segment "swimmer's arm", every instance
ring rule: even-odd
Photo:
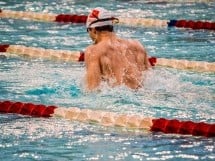
[[[148,55],[145,49],[145,47],[143,53],[144,51],[144,61],[145,69],[148,69],[149,67]]]
[[[101,81],[101,73],[100,66],[99,62],[100,63],[99,59],[98,54],[94,53],[90,53],[92,52],[86,50],[85,55],[86,71],[86,84],[87,90],[91,91],[96,89],[99,85]]]
[[[143,46],[139,41],[135,42],[137,43],[137,52],[138,50],[137,59],[137,63],[139,67],[141,70],[145,70],[149,68],[148,55],[145,48]]]

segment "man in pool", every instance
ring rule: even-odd
[[[135,40],[127,40],[120,38],[114,33],[113,28],[114,22],[118,20],[112,16],[110,12],[102,8],[99,7],[92,10],[87,19],[86,26],[90,37],[94,43],[86,48],[85,52],[86,74],[86,88],[90,91],[98,89],[102,81],[106,81],[110,87],[114,87],[123,84],[132,89],[139,89],[142,85],[143,71],[148,70],[148,60],[146,51],[139,41]]]

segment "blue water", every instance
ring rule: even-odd
[[[182,120],[202,121],[211,123],[215,123],[215,74],[173,69],[162,67],[158,67],[146,73],[145,86],[137,92],[132,91],[123,86],[112,89],[104,86],[100,93],[86,93],[84,89],[84,83],[85,65],[78,63],[69,63],[19,57],[15,56],[0,59],[0,100],[9,100],[38,103],[63,107],[76,107],[130,114],[141,114],[145,116],[154,117],[176,118]],[[160,133],[143,132],[139,131],[132,132],[125,129],[111,128],[106,128],[102,126],[70,121],[58,118],[33,118],[26,116],[0,114],[0,160],[11,161],[17,160],[28,161],[34,160],[49,161],[71,161],[100,160],[104,161],[115,160],[131,161],[136,160],[169,160],[173,161],[198,160],[211,161],[215,159],[215,151],[214,138],[210,138],[175,135],[167,135]],[[91,8],[102,6],[115,12],[115,14],[127,17],[145,17],[163,19],[183,19],[215,21],[215,2],[205,3],[167,2],[151,3],[153,1],[127,1],[123,0],[113,1],[101,0],[97,1],[76,0],[72,1],[64,0],[40,0],[36,1],[14,0],[0,0],[0,8],[9,10],[60,13],[68,13],[87,14]],[[160,57],[215,62],[215,31],[169,28],[151,28],[122,26],[118,25],[115,30],[119,36],[126,38],[134,38],[139,40],[145,47],[150,55]],[[80,24],[61,24],[9,19],[0,19],[0,43],[19,44],[50,49],[82,50],[91,43],[84,26]]]

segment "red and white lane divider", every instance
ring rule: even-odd
[[[22,56],[35,58],[39,58],[55,60],[60,60],[68,62],[71,62],[84,61],[84,53],[79,51],[60,50],[58,50],[48,49],[32,47],[28,47],[21,45],[13,45],[3,44],[5,45],[0,45],[0,52],[5,52],[15,54]]]
[[[174,27],[183,28],[200,29],[215,30],[215,22],[202,21],[182,20],[163,20],[147,18],[129,18],[119,17],[119,24],[130,26],[134,26],[155,27]],[[87,17],[86,15],[68,14],[63,14],[43,13],[29,12],[25,11],[21,11],[1,10],[0,8],[0,18],[8,18],[21,19],[25,19],[41,21],[52,22],[73,23],[86,23]]]
[[[67,14],[59,14],[59,15],[51,13],[38,13],[34,12],[18,11],[4,10],[0,10],[0,17],[5,18],[24,19],[35,20],[39,21],[54,22],[73,23],[86,23],[87,17],[86,15]],[[128,18],[118,18],[120,19],[119,23],[121,24],[130,25],[139,26],[141,25],[151,27],[151,26],[158,27],[167,26],[167,21],[165,20],[152,19],[148,19]]]
[[[215,123],[212,124],[201,122],[198,123],[190,121],[181,121],[175,119],[171,120],[163,118],[156,118],[144,117],[140,115],[133,115],[119,114],[111,112],[90,110],[91,109],[81,109],[76,107],[66,108],[54,106],[37,105],[32,103],[28,103],[7,101],[0,101],[0,113],[5,113],[7,114],[12,113],[16,114],[27,115],[35,117],[60,117],[71,120],[89,123],[93,123],[98,124],[105,126],[112,127],[124,127],[129,129],[133,129],[146,130],[154,132],[161,132],[169,134],[176,134],[189,135],[211,137],[215,137]]]
[[[79,15],[75,14],[71,15],[72,14],[62,14],[44,13],[40,13],[32,12],[20,11],[2,10],[0,8],[0,18],[5,18],[22,19],[26,19],[38,21],[55,22],[62,22],[67,23],[65,22],[76,23],[86,23],[87,17],[88,16],[83,15]]]
[[[84,61],[84,53],[79,51],[58,50],[47,49],[31,47],[27,47],[22,45],[10,45],[6,44],[2,45],[0,43],[0,52],[3,52],[15,54],[22,56],[25,56],[35,58],[39,58],[56,60],[60,60],[69,62],[73,62]],[[192,61],[184,60],[170,59],[160,58],[150,57],[149,59],[149,63],[153,66],[164,66],[179,69],[193,70],[203,72],[215,72],[215,62]]]

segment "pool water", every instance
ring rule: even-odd
[[[102,110],[130,114],[140,114],[147,117],[162,117],[172,119],[199,121],[215,123],[215,74],[161,67],[157,67],[148,71],[144,83],[144,87],[135,92],[123,86],[111,88],[104,85],[99,93],[85,93],[84,86],[85,65],[81,63],[67,63],[59,61],[53,61],[38,59],[33,59],[15,56],[0,60],[0,100],[8,100],[30,102],[37,104],[54,105],[61,107],[77,107],[83,109]],[[32,160],[53,161],[118,160],[128,161],[139,160],[169,160],[173,161],[186,160],[200,160],[211,161],[215,159],[215,151],[214,138],[210,138],[176,135],[169,135],[144,131],[130,131],[118,128],[108,128],[98,125],[82,123],[58,118],[36,118],[11,114],[0,114],[0,160],[12,161],[17,160],[28,161]],[[78,0],[68,1],[46,0],[30,1],[20,0],[0,0],[0,5],[2,9],[39,12],[88,14],[91,8],[102,6],[113,11],[117,15],[128,17],[142,17],[162,19],[182,19],[215,21],[215,2],[200,3],[174,2],[137,1],[113,0],[106,1]],[[166,58],[183,59],[200,61],[215,62],[215,32],[207,30],[198,30],[171,28],[152,28],[123,26],[117,25],[115,30],[119,36],[126,38],[133,38],[138,40],[144,45],[150,56]],[[0,19],[0,44],[13,44],[46,48],[47,49],[84,50],[91,42],[84,25],[80,24],[74,24],[52,23],[10,19]]]

